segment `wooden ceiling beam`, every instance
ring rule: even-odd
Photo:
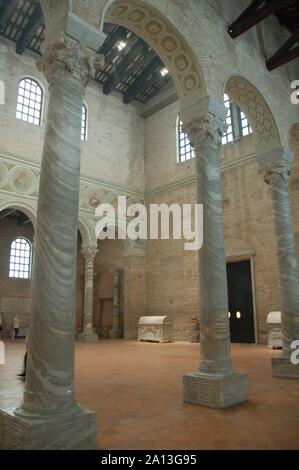
[[[299,44],[297,47],[293,47],[299,40],[299,27],[291,36],[275,54],[269,59],[265,62],[269,71],[271,71],[299,57]]]
[[[34,11],[22,33],[16,46],[16,52],[21,55],[28,46],[35,35],[40,26],[44,24],[44,20],[42,11],[39,2],[38,2],[35,7]]]
[[[272,0],[272,2],[265,2],[265,0],[253,0],[249,6],[230,26],[228,30],[229,33],[232,38],[236,38],[253,27],[271,15],[289,6],[296,4],[298,0],[283,0],[283,2],[280,0]]]
[[[123,101],[125,104],[129,104],[143,89],[148,83],[147,82],[148,78],[155,72],[158,67],[162,67],[163,63],[157,55],[149,64],[140,75],[137,79],[128,89],[124,94]]]
[[[7,23],[16,7],[18,3],[18,0],[2,0],[1,4],[1,8],[0,27],[0,32],[2,32],[5,28]]]
[[[119,26],[111,35],[108,40],[104,42],[104,43],[101,47],[98,52],[105,55],[112,49],[113,49],[117,42],[123,39],[126,39],[127,35],[127,31],[124,27]]]
[[[142,39],[136,37],[137,41],[135,42],[134,46],[131,50],[129,49],[128,53],[123,55],[122,59],[119,63],[115,65],[113,70],[109,77],[106,81],[103,87],[103,92],[106,96],[113,91],[121,81],[127,72],[129,68],[132,64],[134,59],[138,53],[138,51],[146,46],[146,45]]]

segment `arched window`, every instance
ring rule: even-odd
[[[177,121],[177,126],[178,146],[177,159],[178,163],[181,163],[191,159],[195,157],[195,154],[187,135],[183,130],[183,122],[182,122],[179,117]]]
[[[32,247],[30,242],[24,238],[18,237],[12,242],[10,252],[9,275],[10,278],[16,278],[29,279],[31,276],[32,252]]]
[[[228,111],[226,119],[226,123],[228,127],[226,132],[222,138],[222,145],[233,141],[243,136],[251,134],[252,132],[249,122],[246,116],[235,103],[232,102],[227,94],[224,94],[224,104]]]
[[[19,83],[17,105],[16,114],[16,118],[20,119],[38,126],[41,124],[42,108],[43,100],[43,92],[41,88],[38,83],[34,80],[30,78],[23,78]]]
[[[233,125],[232,106],[230,99],[227,94],[224,94],[224,104],[228,111],[227,112],[226,122],[227,126],[228,126],[226,131],[223,135],[222,140],[222,144],[225,144],[233,141],[234,139]]]
[[[83,104],[82,110],[81,127],[81,141],[87,141],[87,109],[85,104]]]

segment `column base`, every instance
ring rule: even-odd
[[[93,342],[97,342],[98,340],[98,335],[93,331],[89,331],[91,332],[84,332],[80,333],[77,337],[77,341],[80,342],[89,343]]]
[[[295,379],[299,379],[299,364],[295,365],[291,363],[290,357],[286,356],[279,356],[281,357],[276,357],[271,359],[272,367],[272,376],[274,377],[278,377]]]
[[[225,408],[237,404],[242,403],[248,400],[248,379],[246,374],[236,373],[227,377],[221,377],[204,374],[199,371],[199,372],[190,373],[183,376],[183,400],[187,403],[197,404],[213,408]]]
[[[96,424],[96,414],[82,407],[77,414],[61,415],[54,417],[27,418],[15,415],[13,409],[4,410],[0,410],[0,449],[5,450],[96,450],[96,435],[97,431]]]

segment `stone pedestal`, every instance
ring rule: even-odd
[[[1,431],[0,438],[0,448],[4,450],[96,450],[96,414],[83,408],[78,408],[77,412],[50,417],[43,416],[39,417],[26,417],[15,415],[14,409],[0,411],[0,427]]]
[[[286,356],[278,356],[280,357],[273,358],[271,359],[272,365],[272,375],[275,377],[289,378],[298,379],[299,377],[299,365],[295,365],[291,363],[290,357]]]
[[[248,382],[247,375],[234,372],[232,376],[219,377],[201,373],[200,371],[184,375],[183,380],[183,398],[184,402],[189,403],[198,404],[213,408],[225,408],[237,404],[242,403],[248,400]]]

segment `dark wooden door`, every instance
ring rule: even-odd
[[[231,263],[227,264],[228,295],[229,301],[230,323],[231,341],[237,343],[255,343],[253,300],[251,270],[250,261]]]

